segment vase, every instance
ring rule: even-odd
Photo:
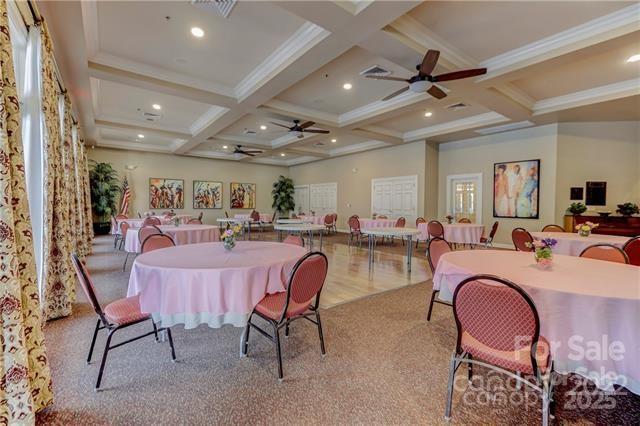
[[[230,251],[235,247],[236,243],[234,239],[232,238],[228,238],[223,241],[223,246],[226,251]]]
[[[591,230],[579,230],[578,234],[583,237],[589,237],[591,233]]]
[[[536,266],[541,269],[550,269],[553,263],[553,257],[540,257],[538,254],[534,253],[534,258],[536,262]]]

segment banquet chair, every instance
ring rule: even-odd
[[[242,355],[247,356],[250,327],[256,329],[259,333],[268,338],[275,344],[278,361],[278,380],[283,381],[283,372],[280,339],[280,330],[285,327],[285,336],[289,336],[289,326],[292,321],[303,318],[317,325],[320,343],[321,355],[325,356],[325,349],[319,309],[320,296],[328,270],[328,259],[322,252],[310,252],[303,256],[295,265],[290,273],[286,291],[266,295],[255,307],[249,318],[244,334],[242,349]],[[255,314],[270,323],[273,331],[272,335],[255,324],[252,319]],[[315,315],[315,321],[311,318]]]
[[[610,244],[606,244],[595,244],[586,248],[580,253],[580,257],[620,263],[629,264],[629,258],[625,251],[616,246]]]
[[[481,237],[480,242],[480,243],[484,245],[485,249],[492,245],[493,240],[498,229],[499,224],[498,220],[497,222],[496,220],[492,226],[490,233],[488,237]]]
[[[452,251],[450,244],[445,240],[439,237],[435,237],[428,241],[427,257],[433,278],[439,260],[442,255]],[[448,302],[441,300],[436,297],[439,292],[439,290],[432,289],[432,290],[427,317],[427,321],[430,321],[433,305],[434,303],[438,303],[450,306],[452,305]]]
[[[229,218],[229,215],[227,211],[225,209],[224,214],[225,214],[225,218]]]
[[[436,220],[432,220],[428,222],[427,227],[427,231],[430,239],[435,237],[440,238],[444,238],[444,229],[443,224]]]
[[[388,216],[384,215],[379,215],[378,214],[377,219],[388,219]]]
[[[395,227],[400,228],[404,228],[406,224],[406,219],[403,217],[401,217],[396,220]],[[402,244],[404,245],[404,237],[401,237]],[[393,244],[394,240],[394,238],[392,235],[391,237],[391,241]],[[383,239],[384,241],[384,236]]]
[[[202,223],[204,212],[200,212],[200,214],[199,214],[197,219],[201,221]]]
[[[200,224],[201,226],[202,222],[201,219],[197,218],[192,218],[187,221],[187,224]]]
[[[137,212],[138,218],[142,218],[142,216],[140,212]]]
[[[262,232],[263,231],[262,224],[260,217],[260,213],[258,211],[254,210],[250,213],[250,217],[253,221],[254,222],[249,222],[247,226],[251,227],[253,224],[257,225],[260,232]]]
[[[348,246],[350,246],[353,240],[353,239],[357,239],[360,247],[362,246],[362,234],[360,226],[360,222],[357,216],[354,215],[349,218],[348,223],[350,231],[349,233]]]
[[[551,224],[544,226],[541,231],[542,232],[565,232],[565,229],[559,225],[554,224]]]
[[[113,215],[112,214],[110,218],[111,226],[111,233],[113,234],[114,238],[114,249],[116,249],[121,239],[121,234],[119,228],[118,222],[117,221]]]
[[[163,223],[161,221],[159,218],[155,217],[149,217],[145,218],[142,224],[142,226],[152,225],[159,226]]]
[[[337,225],[338,215],[337,213],[333,213],[332,215],[333,223],[333,229],[334,233],[337,233]]]
[[[458,223],[463,223],[470,224],[472,223],[470,219],[466,218],[462,218],[458,220]]]
[[[125,242],[127,233],[130,227],[129,223],[125,221],[119,223],[119,244],[118,249],[122,251]]]
[[[299,235],[288,235],[283,241],[283,243],[288,244],[297,245],[303,247],[305,246],[304,239]]]
[[[154,234],[150,235],[143,240],[141,247],[141,253],[146,253],[154,250],[176,246],[173,240],[169,235],[163,234]]]
[[[445,419],[450,420],[455,376],[457,370],[462,363],[467,364],[469,382],[472,378],[474,364],[503,374],[516,381],[517,387],[524,385],[535,391],[540,392],[542,397],[542,426],[548,426],[553,385],[551,378],[553,368],[548,341],[540,333],[540,319],[534,302],[524,290],[512,282],[492,275],[476,275],[463,280],[457,287],[453,296],[453,310],[457,328],[457,343],[450,362]]]
[[[326,216],[325,214],[323,221],[325,228],[327,230],[327,234],[328,233],[332,232],[334,225],[333,214],[327,214]]]
[[[624,252],[626,253],[629,259],[629,263],[636,266],[640,266],[640,236],[632,238],[625,243],[623,247]]]
[[[422,217],[418,217],[416,220],[415,225],[417,229],[419,225],[423,223],[426,223],[426,220]],[[417,235],[416,238],[416,247],[417,249],[420,241],[420,235]],[[429,241],[427,240],[426,240],[424,241]]]
[[[99,390],[105,367],[107,356],[109,351],[123,345],[151,335],[155,336],[156,342],[158,342],[158,331],[166,331],[168,340],[170,345],[172,361],[176,360],[175,351],[170,328],[162,328],[158,329],[148,313],[142,313],[139,304],[139,296],[135,296],[119,299],[109,303],[103,310],[97,298],[92,280],[85,266],[80,260],[76,253],[72,253],[72,262],[79,281],[88,300],[98,317],[87,359],[87,364],[90,364],[98,333],[101,329],[107,329],[108,333],[96,384],[95,391]],[[130,326],[141,323],[150,319],[154,330],[111,346],[111,340],[115,332]]]
[[[530,245],[534,242],[532,235],[526,230],[523,228],[519,227],[513,229],[512,234],[512,240],[516,251],[530,252],[534,251],[534,247]]]

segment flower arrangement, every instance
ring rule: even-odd
[[[619,204],[618,203],[616,212],[620,214],[625,217],[627,217],[640,213],[640,209],[637,204],[629,202],[628,202],[623,204]]]
[[[586,211],[587,211],[587,208],[583,203],[579,202],[573,202],[575,203],[571,203],[569,207],[567,208],[567,212],[568,212],[575,216],[580,215]]]
[[[580,236],[585,237],[589,237],[593,229],[598,228],[599,224],[587,221],[587,222],[578,225],[577,224],[575,228]]]
[[[448,224],[452,224],[453,220],[453,216],[452,215],[449,215],[445,216],[445,218]]]
[[[178,227],[180,224],[180,218],[178,217],[174,217],[173,221],[175,226]]]
[[[553,261],[553,247],[557,244],[557,240],[552,238],[546,238],[538,240],[537,238],[533,243],[526,243],[527,247],[534,247],[534,257],[538,265],[544,268],[550,267]]]
[[[221,237],[225,249],[229,251],[235,247],[236,243],[236,239],[240,234],[242,230],[242,224],[237,224],[233,226],[228,228],[224,232]]]

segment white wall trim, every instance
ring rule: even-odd
[[[428,93],[416,93],[409,90],[398,96],[390,100],[386,101],[378,100],[347,112],[340,115],[338,121],[340,127],[350,125],[406,106],[425,101],[432,98]],[[440,87],[443,91],[448,92],[446,88]]]
[[[206,112],[199,117],[190,125],[189,130],[192,136],[193,136],[199,133],[207,127],[214,123],[218,119],[224,115],[230,109],[214,105],[209,108]]]
[[[355,153],[389,145],[388,143],[383,142],[375,140],[370,140],[372,141],[368,141],[356,144],[349,145],[342,147],[333,149],[328,152],[331,156]]]
[[[488,112],[457,120],[447,122],[427,127],[404,133],[403,138],[405,142],[411,142],[439,135],[480,127],[509,121],[509,118],[495,112]]]
[[[446,214],[451,214],[452,210],[452,200],[451,196],[452,186],[452,181],[458,179],[474,179],[477,183],[476,204],[475,208],[476,212],[476,223],[482,224],[483,196],[483,173],[480,172],[476,173],[469,173],[463,174],[447,175],[446,180]]]

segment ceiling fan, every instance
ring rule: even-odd
[[[256,154],[260,154],[264,151],[260,150],[251,150],[243,149],[243,145],[235,145],[233,152],[235,154],[241,154],[254,157]]]
[[[408,79],[396,77],[368,75],[364,76],[368,78],[381,80],[398,81],[409,83],[407,86],[383,98],[382,101],[387,101],[409,90],[416,93],[421,93],[425,91],[437,99],[442,99],[448,95],[433,83],[447,81],[462,79],[485,74],[487,70],[486,68],[470,69],[451,72],[433,76],[431,74],[435,67],[439,57],[440,52],[436,50],[428,50],[425,55],[421,64],[417,65],[418,74]]]
[[[290,127],[276,122],[272,122],[270,123],[287,129],[291,133],[297,134],[297,138],[303,138],[305,133],[309,133],[326,134],[331,133],[327,130],[315,129],[308,128],[316,124],[312,121],[307,121],[301,124],[300,125],[300,120],[293,120],[294,125]]]

